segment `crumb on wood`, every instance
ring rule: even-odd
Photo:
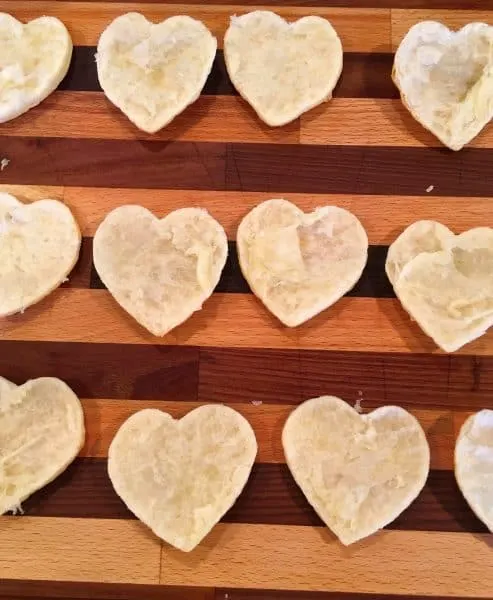
[[[434,187],[435,186],[431,185],[426,189],[426,193],[429,193],[433,191]]]
[[[362,403],[363,399],[363,393],[361,390],[357,392],[359,397],[358,397],[355,403],[354,408],[358,413],[362,413],[363,411]]]
[[[9,165],[10,161],[11,160],[5,157],[0,160],[0,171],[3,171]]]
[[[264,403],[260,400],[255,400],[251,401],[251,404],[255,406],[258,406],[263,404]]]

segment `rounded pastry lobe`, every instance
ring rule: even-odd
[[[342,71],[343,57],[342,45],[337,33],[328,20],[315,16],[306,16],[290,24],[274,12],[258,10],[239,16],[234,16],[224,38],[224,56],[229,76],[237,91],[253,108],[261,119],[270,126],[282,126],[296,119],[302,114],[329,99]]]
[[[232,506],[248,480],[257,452],[257,444],[254,432],[247,420],[235,410],[219,404],[201,406],[177,421],[158,409],[145,409],[134,414],[121,426],[110,445],[108,456],[108,472],[115,491],[131,511],[159,537],[184,552],[192,551]]]
[[[210,297],[218,283],[227,258],[228,248],[227,238],[223,228],[206,210],[198,208],[183,208],[170,213],[162,219],[158,219],[146,208],[134,205],[126,205],[115,209],[108,214],[99,226],[94,237],[93,246],[94,265],[101,279],[120,306],[155,336],[162,336],[185,321],[196,311],[200,310],[204,302]]]
[[[0,317],[22,312],[48,295],[62,283],[74,267],[78,259],[81,241],[80,230],[69,208],[60,201],[49,199],[41,200],[24,205],[12,195],[0,192]]]
[[[17,386],[0,377],[0,514],[21,509],[21,503],[36,491],[48,484],[64,471],[77,455],[84,444],[85,434],[83,410],[80,401],[70,388],[61,380],[49,377],[43,377],[38,379],[30,380],[21,386]]]
[[[420,221],[407,228],[390,247],[386,264],[387,274],[403,307],[425,332],[444,352],[453,352],[484,334],[493,324],[493,229],[486,227],[475,228],[456,236],[443,225],[430,221]]]
[[[321,207],[308,214],[303,213],[297,206],[283,199],[274,199],[263,202],[248,213],[239,225],[237,233],[237,248],[241,270],[252,290],[281,322],[290,327],[300,325],[334,304],[358,282],[366,263],[368,252],[368,239],[364,228],[355,216],[344,209],[333,206]]]
[[[455,449],[455,474],[458,485],[468,504],[479,519],[493,532],[493,410],[484,409],[470,416],[462,426],[457,439]]]
[[[491,51],[493,40],[493,28],[485,23],[470,23],[457,31],[451,31],[443,24],[433,21],[425,21],[416,24],[409,30],[396,51],[393,69],[393,79],[400,92],[403,103],[415,119],[452,150],[459,150],[473,139],[493,117],[493,55]]]
[[[296,482],[319,516],[344,545],[349,545],[382,529],[400,515],[417,498],[425,483],[429,472],[430,454],[425,434],[418,421],[408,412],[398,406],[383,406],[368,414],[361,414],[338,397],[323,396],[306,401],[291,412],[283,428],[282,442],[287,464]]]
[[[2,62],[0,72],[0,123],[14,119],[40,103],[56,89],[67,73],[72,55],[72,42],[69,32],[61,21],[54,17],[44,16],[23,24],[9,14],[0,12],[0,38],[2,42]]]
[[[198,98],[205,84],[212,67],[217,47],[216,39],[202,22],[184,15],[174,16],[156,24],[150,22],[141,14],[133,12],[122,15],[111,22],[101,35],[97,50],[97,71],[100,84],[107,97],[139,128],[148,133],[154,133],[163,128]]]

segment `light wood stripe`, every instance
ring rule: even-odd
[[[268,198],[281,197],[291,200],[304,210],[308,211],[325,204],[334,204],[351,210],[362,221],[372,245],[390,245],[400,232],[413,222],[422,219],[437,220],[458,232],[483,224],[485,216],[491,209],[491,198],[474,198],[450,197],[445,200],[430,193],[415,197],[314,194],[267,194],[260,192],[240,192],[181,190],[159,190],[75,187],[0,185],[0,190],[15,195],[25,202],[50,197],[64,200],[74,212],[84,236],[93,237],[99,224],[108,212],[123,204],[142,204],[158,215],[164,215],[183,206],[200,206],[207,209],[223,226],[230,240],[235,240],[237,226],[243,217],[255,206]]]
[[[153,135],[146,134],[137,128],[113,105],[109,102],[101,92],[74,92],[58,91],[40,105],[19,118],[2,125],[2,134],[8,136],[25,136],[103,139],[129,139],[220,142],[299,143],[299,120],[281,128],[270,128],[261,122],[247,103],[238,96],[202,96],[168,126],[158,133]],[[73,119],[76,114],[83,114],[85,119]],[[228,122],[228,128],[223,125]]]
[[[320,145],[339,145],[343,138],[346,145],[365,146],[442,147],[438,139],[415,121],[399,100],[351,98],[336,98],[304,115],[298,120],[282,128],[270,128],[263,123],[245,101],[237,96],[202,96],[168,126],[155,135],[146,134],[134,127],[123,114],[107,100],[101,92],[74,92],[58,91],[41,104],[19,118],[2,125],[2,134],[6,136],[26,136],[101,139],[127,139],[224,142],[285,143],[298,143]],[[480,148],[493,148],[493,127],[487,127],[469,146]],[[85,119],[74,119],[74,114],[85,114]]]
[[[205,303],[204,308],[163,338],[156,338],[142,328],[118,306],[107,291],[69,288],[60,288],[46,299],[25,312],[3,320],[0,324],[0,333],[3,339],[30,341],[74,341],[96,343],[142,343],[205,346],[321,349],[347,351],[439,353],[434,343],[410,320],[396,299],[343,298],[333,307],[299,328],[289,329],[282,326],[252,294],[215,294]],[[484,336],[460,349],[456,354],[473,355],[493,355],[493,329]],[[84,320],[84,327],[80,326],[82,316]]]
[[[166,400],[148,401],[92,399],[82,399],[86,425],[86,443],[80,454],[83,457],[106,457],[109,445],[121,424],[134,413],[145,408],[155,408],[169,413],[176,418],[180,418],[195,408],[207,403],[207,397],[200,402],[179,402]],[[268,404],[254,405],[250,403],[227,403],[225,398],[225,403],[242,414],[250,423],[256,434],[258,445],[257,463],[281,463],[285,462],[281,441],[282,428],[286,419],[294,407],[290,406]],[[437,470],[453,470],[454,427],[459,427],[471,413],[464,411],[413,409],[409,410],[420,422],[426,433],[431,452],[431,468]]]
[[[219,524],[193,553],[184,554],[163,544],[160,552],[159,541],[138,521],[23,517],[19,518],[6,517],[0,529],[0,566],[3,579],[25,579],[28,565],[30,580],[47,580],[113,583],[156,584],[160,564],[160,584],[168,585],[247,588],[294,589],[351,592],[436,595],[455,597],[484,598],[493,596],[493,570],[485,568],[490,558],[489,535],[474,535],[458,533],[397,531],[382,532],[350,548],[343,548],[325,528],[295,527],[268,525]]]
[[[486,568],[491,558],[490,536],[450,533],[389,531],[378,534],[349,548],[342,547],[327,530],[317,528],[234,524],[236,525],[218,525],[202,544],[189,556],[163,546],[161,566],[161,584],[181,584],[245,588],[296,589],[307,591],[334,591],[351,593],[429,595],[478,598],[493,597],[493,569]]]
[[[458,10],[436,9],[431,10],[427,9],[401,9],[395,8],[391,9],[392,29],[392,48],[395,50],[398,46],[410,27],[420,21],[431,20],[442,22],[450,28],[458,29],[470,22],[485,22],[491,24],[493,23],[493,10]]]
[[[302,144],[338,145],[342,139],[345,145],[371,146],[428,147],[443,147],[436,137],[429,132],[412,117],[400,100],[364,98],[366,99],[334,98],[329,104],[320,106],[301,116],[300,140]],[[481,134],[472,141],[470,146],[480,148],[493,148],[493,127],[486,127]]]
[[[160,542],[139,521],[85,519],[24,517],[20,518],[0,517],[0,571],[2,579],[18,579],[45,580],[114,583],[159,584]]]
[[[20,0],[7,7],[16,18],[26,21],[46,14],[60,18],[70,31],[74,45],[96,46],[102,30],[116,17],[125,13],[136,11],[145,15],[149,20],[157,22],[174,15],[185,14],[203,21],[217,38],[218,47],[222,47],[222,43],[231,15],[240,14],[254,10],[259,7],[246,7],[239,5],[198,5],[176,4],[97,2],[97,11],[93,2],[56,2]],[[332,8],[304,8],[275,6],[269,8],[289,20],[294,20],[303,16],[315,14],[330,20],[340,35],[345,52],[366,52],[375,51],[384,52],[390,50],[390,9]]]

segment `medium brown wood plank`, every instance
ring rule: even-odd
[[[156,584],[159,580],[160,556],[160,543],[143,525],[136,521],[90,519],[36,518],[26,516],[22,518],[2,517],[0,531],[0,570],[3,579],[24,580],[26,576],[33,580],[47,580],[112,583],[129,583]]]
[[[335,98],[326,105],[320,106],[301,116],[301,135],[300,140],[302,144],[321,144],[326,145],[343,143],[347,145],[416,147],[435,147],[444,148],[440,141],[413,118],[400,100],[365,98]],[[473,140],[468,147],[485,148],[493,148],[493,127],[485,127],[482,133]]]
[[[257,118],[254,112],[244,100],[238,96],[202,96],[179,116],[174,119],[172,123],[156,134],[146,134],[133,125],[122,112],[109,102],[101,92],[74,92],[58,91],[49,97],[40,105],[19,118],[2,125],[1,134],[7,136],[24,136],[134,140],[157,140],[225,142],[299,143],[299,120],[280,128],[270,128]],[[76,113],[84,114],[84,119],[73,119]]]
[[[451,597],[485,598],[493,595],[493,570],[484,568],[490,558],[489,536],[454,533],[386,531],[347,549],[324,530],[313,528],[235,524],[231,525],[218,525],[198,549],[190,556],[163,546],[161,568],[161,583],[172,584],[187,581],[189,585],[198,584],[229,588],[247,588],[381,594],[433,595]]]
[[[197,401],[199,361],[199,348],[179,346],[100,344],[58,343],[48,341],[41,344],[0,340],[0,375],[20,385],[29,379],[45,376],[59,377],[67,383],[79,397],[92,398],[130,398],[137,400],[171,397],[175,400],[190,402]]]
[[[212,401],[208,396],[201,397],[199,402],[181,402],[172,400],[168,394],[161,400],[128,400],[82,399],[86,425],[86,442],[79,456],[90,458],[103,458],[107,456],[110,443],[122,423],[134,413],[145,408],[154,408],[167,412],[176,418],[180,418],[195,408]],[[281,463],[285,461],[281,441],[282,427],[294,406],[280,404],[258,404],[258,399],[248,402],[239,402],[231,395],[216,401],[227,405],[241,413],[250,423],[254,429],[258,444],[257,463]],[[454,428],[463,423],[471,413],[467,411],[438,410],[409,407],[410,412],[419,420],[426,434],[431,450],[431,468],[435,470],[453,470],[453,452],[456,436]],[[363,410],[367,413],[371,409],[363,403]],[[324,394],[331,394],[330,389],[325,389]]]
[[[303,115],[300,119],[281,128],[270,128],[259,119],[249,105],[240,96],[202,96],[165,128],[156,134],[146,134],[131,124],[126,117],[99,92],[74,92],[58,91],[40,105],[16,119],[2,125],[2,134],[6,136],[25,136],[127,140],[159,140],[220,142],[299,143],[314,145],[337,145],[341,144],[358,146],[443,147],[437,138],[415,121],[399,100],[364,98],[336,98]],[[486,127],[484,131],[471,142],[470,147],[493,148],[493,127]],[[85,114],[84,120],[74,120],[73,114],[77,112]]]
[[[416,8],[437,10],[442,9],[467,10],[493,10],[493,0],[330,0],[331,7],[368,8],[398,8],[416,9]],[[283,6],[303,7],[310,8],[327,7],[327,0],[285,0]],[[279,0],[264,0],[261,6],[274,10],[279,6]],[[242,0],[242,6],[247,7],[258,7],[259,3],[258,0]],[[176,0],[148,0],[149,3],[156,3],[175,4]],[[215,0],[214,5],[229,5],[231,0]],[[194,5],[208,4],[208,0],[195,0]],[[123,4],[127,1],[132,2],[134,0],[106,0],[109,2],[116,2]],[[19,0],[3,0],[7,3],[13,3]],[[100,2],[100,0],[85,0],[88,2]],[[47,0],[32,0],[45,2]]]
[[[34,494],[22,504],[24,516],[8,516],[4,519],[21,519],[27,516],[57,518],[110,519],[136,519],[115,492],[107,475],[107,460],[94,458],[78,458],[53,482]],[[255,463],[246,486],[232,508],[225,514],[221,521],[231,523],[274,524],[288,526],[324,526],[322,522],[295,483],[285,463]],[[418,497],[395,521],[390,524],[387,529],[428,531],[486,533],[487,529],[477,518],[467,504],[456,484],[453,471],[430,471],[427,483]]]
[[[439,7],[425,6],[415,9],[410,9],[400,8],[398,1],[391,11],[392,27],[391,32],[392,48],[396,49],[411,26],[418,22],[428,20],[433,20],[442,22],[450,28],[458,29],[470,22],[480,22],[493,23],[493,4],[486,2],[482,2],[475,5],[468,2],[462,2],[462,5],[465,10],[449,10],[454,8],[452,3],[444,1],[443,6]]]
[[[195,314],[185,323],[162,338],[154,337],[142,328],[116,304],[106,290],[57,289],[48,298],[20,314],[4,319],[0,324],[0,331],[4,340],[141,344],[243,347],[322,349],[339,351],[441,353],[430,339],[409,318],[396,299],[343,298],[332,308],[299,328],[289,329],[282,326],[252,294],[215,294],[206,302],[202,311]],[[493,354],[493,330],[459,350],[454,355],[475,355],[488,356]],[[85,326],[80,328],[81,314],[85,319]]]
[[[432,219],[440,221],[458,233],[481,224],[491,208],[491,198],[481,198],[449,197],[446,202],[432,194],[415,197],[314,194],[296,194],[282,193],[283,197],[297,204],[302,210],[309,211],[325,204],[334,204],[352,211],[362,222],[366,230],[371,244],[388,245],[412,222],[422,219]],[[123,189],[80,187],[66,187],[64,193],[64,199],[76,215],[84,235],[92,236],[106,214],[121,204],[136,203],[142,204],[158,215],[164,215],[185,205],[204,207],[223,225],[230,240],[235,239],[237,226],[243,217],[260,202],[277,195],[260,192],[193,191],[154,190],[150,193],[144,189]],[[28,186],[0,186],[0,190],[5,189],[21,197],[32,196],[37,188]],[[37,199],[44,196],[41,192]]]
[[[229,25],[231,15],[248,12],[241,4],[222,6],[213,4],[209,5],[177,4],[172,5],[138,2],[121,3],[109,2],[98,2],[96,11],[92,2],[69,2],[59,1],[55,3],[47,1],[16,0],[15,4],[11,4],[10,11],[15,17],[24,21],[46,14],[60,18],[70,30],[74,45],[96,46],[101,33],[111,20],[124,13],[135,11],[143,13],[148,19],[157,22],[178,14],[185,14],[203,21],[217,38],[219,47],[221,47],[225,31]],[[390,47],[390,13],[389,9],[334,8],[318,7],[315,14],[329,19],[340,35],[345,51],[367,52],[372,51],[388,51]],[[314,14],[313,10],[301,7],[285,7],[281,5],[271,8],[288,20],[294,20],[306,15]]]

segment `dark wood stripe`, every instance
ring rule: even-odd
[[[344,69],[334,93],[334,97],[362,98],[366,97],[379,98],[398,98],[399,94],[391,79],[393,55],[386,53],[344,53]],[[68,72],[59,89],[71,91],[102,91],[98,79],[95,58],[96,48],[88,46],[75,46],[73,52],[73,58]],[[218,50],[213,66],[202,93],[206,95],[238,95],[228,76],[222,50]]]
[[[64,581],[20,580],[4,579],[0,582],[0,598],[8,598],[8,600],[36,600],[43,598],[62,600],[429,600],[431,596],[374,594],[330,592],[298,592],[271,590],[247,590],[224,588],[218,588],[214,590],[204,590],[158,585],[128,584],[117,584],[85,582],[82,586],[80,582]],[[449,596],[433,596],[433,600],[470,600],[470,597]]]
[[[339,592],[305,592],[266,590],[253,590],[223,589],[216,589],[214,600],[430,600],[430,596],[404,595],[384,594],[345,593]],[[470,598],[449,595],[447,596],[433,596],[433,600],[470,600]]]
[[[130,519],[134,517],[114,492],[107,474],[107,463],[105,459],[79,458],[54,482],[35,494],[23,504],[24,514],[33,516]],[[313,526],[323,526],[322,522],[310,506],[292,478],[286,465],[257,463],[243,492],[234,506],[223,518],[222,522]],[[456,485],[453,471],[431,471],[427,484],[418,498],[388,529],[401,530],[419,530],[486,533],[486,527],[474,516]]]
[[[110,187],[250,191],[262,191],[266,197],[286,192],[312,193],[423,195],[429,186],[434,185],[434,196],[490,196],[491,152],[487,149],[468,148],[456,153],[440,148],[427,148],[287,145],[239,143],[143,142],[135,140],[119,140],[7,137],[2,139],[2,152],[11,162],[2,174],[2,183],[16,184]]]
[[[165,398],[173,400],[197,401],[199,350],[193,347],[179,346],[94,344],[73,343],[0,341],[0,375],[18,384],[22,384],[29,379],[45,376],[59,377],[67,383],[80,398],[102,398],[148,400]]]
[[[37,600],[44,598],[51,600],[197,600],[215,600],[213,590],[207,590],[199,588],[187,588],[171,586],[142,584],[128,584],[93,582],[67,581],[34,580],[28,579],[18,580],[10,579],[1,579],[0,584],[0,598],[5,598],[9,600]]]
[[[387,298],[396,297],[393,289],[385,273],[385,263],[388,247],[384,246],[370,246],[368,261],[362,276],[356,286],[345,295],[352,297],[372,297]],[[252,293],[240,269],[236,247],[236,242],[230,241],[228,258],[215,292],[220,293]],[[106,289],[93,265],[89,265],[90,275],[80,279],[82,284],[90,278],[90,288],[95,289]],[[78,287],[87,287],[85,284]]]
[[[491,405],[493,393],[493,357],[426,355],[348,352],[215,348],[200,349],[186,346],[169,346],[6,341],[0,341],[0,375],[20,384],[31,378],[53,376],[64,379],[82,398],[134,399],[245,403],[258,401],[271,404],[297,404],[305,399],[331,393],[353,403],[360,398],[366,411],[385,404],[398,404],[406,408],[418,408],[460,410],[477,410]]]
[[[397,404],[408,409],[417,408],[461,410],[478,410],[490,405],[493,394],[493,357],[480,357],[433,355],[315,351],[284,351],[278,350],[209,348],[200,350],[199,398],[209,401],[254,402],[297,404],[305,399],[328,394],[339,396],[352,403],[361,400],[366,411],[385,404]]]

